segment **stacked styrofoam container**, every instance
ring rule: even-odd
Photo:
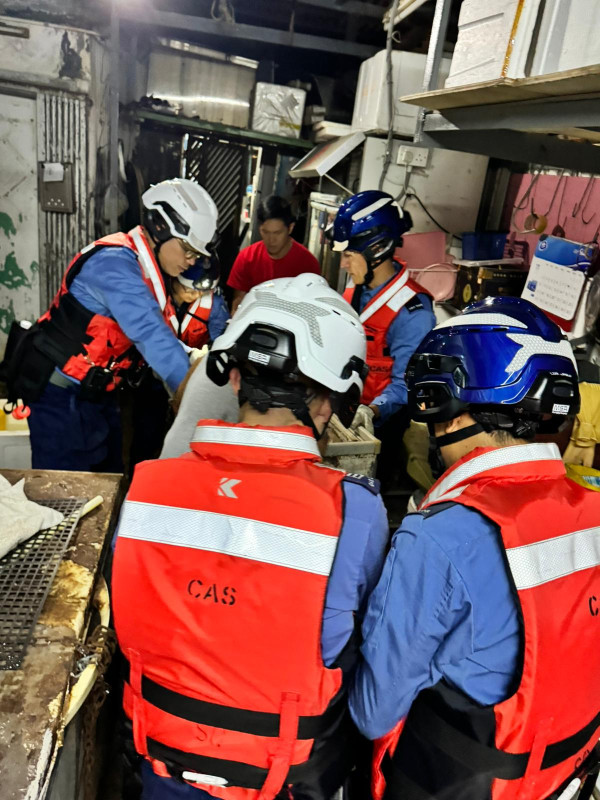
[[[458,23],[459,30],[449,75],[445,87],[454,87],[504,78],[524,78],[526,64],[530,52],[541,0],[463,0]]]
[[[306,92],[302,89],[261,82],[256,83],[251,128],[255,130],[271,134],[299,139],[302,125],[306,96]]]
[[[594,65],[600,63],[600,4],[595,0],[545,0],[531,75],[537,75],[557,72]]]
[[[387,83],[387,66],[386,51],[383,50],[361,64],[360,68],[351,129],[355,131],[379,133],[387,132],[389,127],[389,105]],[[399,97],[422,91],[426,59],[425,55],[396,50],[392,52],[392,68],[394,111],[393,131],[400,136],[412,136],[415,131],[419,109],[415,106],[400,102]],[[450,66],[450,59],[443,59],[442,63],[440,84],[442,85]]]

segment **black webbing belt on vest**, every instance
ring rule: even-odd
[[[251,789],[262,789],[268,774],[268,769],[245,763],[209,757],[169,747],[158,741],[148,738],[146,742],[149,756],[165,764],[172,777],[181,780],[184,771],[191,771],[206,775],[225,776],[229,785]],[[319,753],[317,757],[298,765],[292,765],[287,774],[286,783],[308,782],[312,776],[320,774],[334,758],[339,757],[336,741],[332,740],[331,745]]]
[[[530,753],[513,754],[490,747],[464,734],[428,706],[422,704],[418,714],[412,722],[412,729],[417,736],[425,741],[438,747],[449,756],[475,771],[488,772],[500,779],[507,780],[519,779],[525,776]],[[586,726],[576,733],[560,741],[547,745],[542,761],[541,770],[551,768],[576,755],[589,740],[594,732],[600,725],[600,712]]]
[[[142,697],[149,703],[165,712],[194,723],[260,736],[277,738],[280,734],[280,715],[276,713],[260,712],[224,706],[196,699],[166,688],[146,676],[142,676]],[[346,693],[338,693],[323,714],[315,716],[299,716],[298,721],[298,730],[297,739],[302,740],[315,739],[328,731],[342,715],[345,707],[338,702]],[[129,683],[129,665],[126,661],[124,680]]]

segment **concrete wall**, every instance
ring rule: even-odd
[[[4,190],[0,192],[0,356],[3,350],[6,334],[14,318],[35,319],[47,306],[72,255],[93,238],[98,148],[108,141],[107,82],[110,59],[103,41],[92,32],[49,23],[11,17],[0,17],[0,185]],[[38,169],[45,160],[73,165],[75,208],[72,214],[42,211],[38,198]],[[20,29],[24,37],[2,35],[2,26]],[[65,10],[70,3],[55,3]]]

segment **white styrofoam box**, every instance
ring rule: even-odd
[[[507,77],[519,78],[524,76],[526,62],[531,46],[541,0],[488,0],[464,0],[461,7],[458,26],[459,30],[449,75],[445,83],[446,88],[454,87]]]
[[[409,184],[439,223],[456,235],[475,227],[484,183],[487,171],[488,157],[433,148],[427,169],[416,168],[411,171]],[[377,189],[385,156],[386,140],[368,136],[365,141],[358,190]],[[398,149],[404,144],[396,139],[393,143],[392,160],[382,189],[396,197],[401,192],[405,178],[405,166],[397,164]],[[406,207],[412,217],[414,234],[440,230],[422,210],[416,201],[408,199]]]
[[[255,130],[267,133],[294,138],[300,138],[306,95],[306,90],[262,82],[256,82],[251,128]]]
[[[532,75],[540,75],[584,67],[600,63],[600,38],[597,33],[600,28],[600,4],[594,0],[546,0],[532,67]]]
[[[31,469],[31,448],[29,431],[17,430],[19,431],[0,431],[0,467],[14,469]]]
[[[351,134],[352,130],[351,125],[324,120],[313,125],[313,137],[315,142],[317,143],[339,138]]]
[[[387,132],[389,125],[389,114],[387,84],[387,68],[386,51],[383,50],[361,64],[356,93],[351,129],[378,133]],[[419,109],[415,106],[400,102],[399,97],[422,91],[426,59],[426,55],[394,50],[392,54],[392,66],[394,101],[394,132],[401,135],[410,136],[414,135]],[[440,85],[448,74],[450,63],[449,59],[442,59]]]

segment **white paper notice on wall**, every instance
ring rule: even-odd
[[[64,179],[64,165],[59,162],[44,162],[43,166],[42,177],[44,183],[57,182],[62,182]]]
[[[575,315],[586,277],[583,271],[566,266],[562,266],[535,256],[532,261],[525,287],[522,293],[522,297],[530,301],[543,310],[564,320],[572,320]]]

